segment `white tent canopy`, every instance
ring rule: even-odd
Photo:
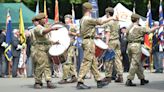
[[[131,20],[131,15],[134,13],[128,9],[120,3],[118,3],[114,8],[114,16],[116,17],[117,16],[119,18],[120,22],[120,27],[127,27],[132,23]],[[141,26],[145,26],[146,23],[145,22],[141,17],[139,22]]]

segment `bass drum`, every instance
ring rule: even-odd
[[[108,45],[105,43],[100,39],[94,39],[95,47],[95,56],[99,58],[100,57],[101,57],[106,49],[108,49]]]
[[[69,48],[70,43],[70,39],[67,28],[62,24],[55,24],[51,27],[58,27],[58,30],[51,31],[50,34],[49,39],[52,43],[56,43],[52,45],[49,50],[49,53],[52,57],[52,59],[55,64],[59,64],[65,62],[66,58],[66,53],[68,46]]]
[[[143,54],[148,57],[150,56],[150,52],[149,52],[148,48],[145,47],[147,46],[141,45],[141,49],[142,53]]]

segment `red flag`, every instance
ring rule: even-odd
[[[58,22],[59,22],[59,9],[58,4],[58,0],[56,0],[55,3],[55,15],[54,19],[55,23]]]
[[[152,20],[151,7],[151,5],[150,0],[149,0],[148,5],[148,9],[146,22],[146,26],[148,29],[152,27],[153,26],[152,23],[153,25]],[[144,39],[144,45],[149,49],[153,48],[152,47],[152,38],[153,34],[145,34]]]

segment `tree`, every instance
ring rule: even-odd
[[[100,15],[99,13],[100,16],[104,15],[105,8],[109,6],[113,7],[118,3],[120,2],[121,3],[129,9],[132,10],[133,8],[133,4],[135,1],[136,5],[136,13],[137,13],[143,16],[146,16],[147,10],[147,6],[148,0],[98,0],[99,11]],[[82,3],[86,2],[87,1],[89,0],[59,0],[59,10],[60,18],[62,19],[64,15],[70,13],[71,15],[71,4],[74,3],[76,15],[76,18],[81,18],[82,16]],[[37,0],[0,0],[0,3],[7,2],[5,3],[9,3],[20,2],[21,1],[26,5],[32,10],[35,11],[36,1]],[[151,6],[152,11],[153,19],[158,20],[158,16],[155,15],[159,15],[159,10],[158,12],[159,5],[159,1],[161,0],[151,0],[152,8]],[[54,18],[54,4],[55,4],[54,0],[47,0],[47,6],[49,18]],[[43,11],[43,0],[40,0],[40,10]]]

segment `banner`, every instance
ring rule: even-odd
[[[6,31],[7,29],[6,36],[6,42],[8,45],[5,50],[4,52],[5,58],[6,56],[7,61],[11,61],[12,59],[11,45],[11,40],[12,36],[11,38],[12,34],[12,29],[11,18],[9,10],[8,10],[7,14],[6,23]]]

